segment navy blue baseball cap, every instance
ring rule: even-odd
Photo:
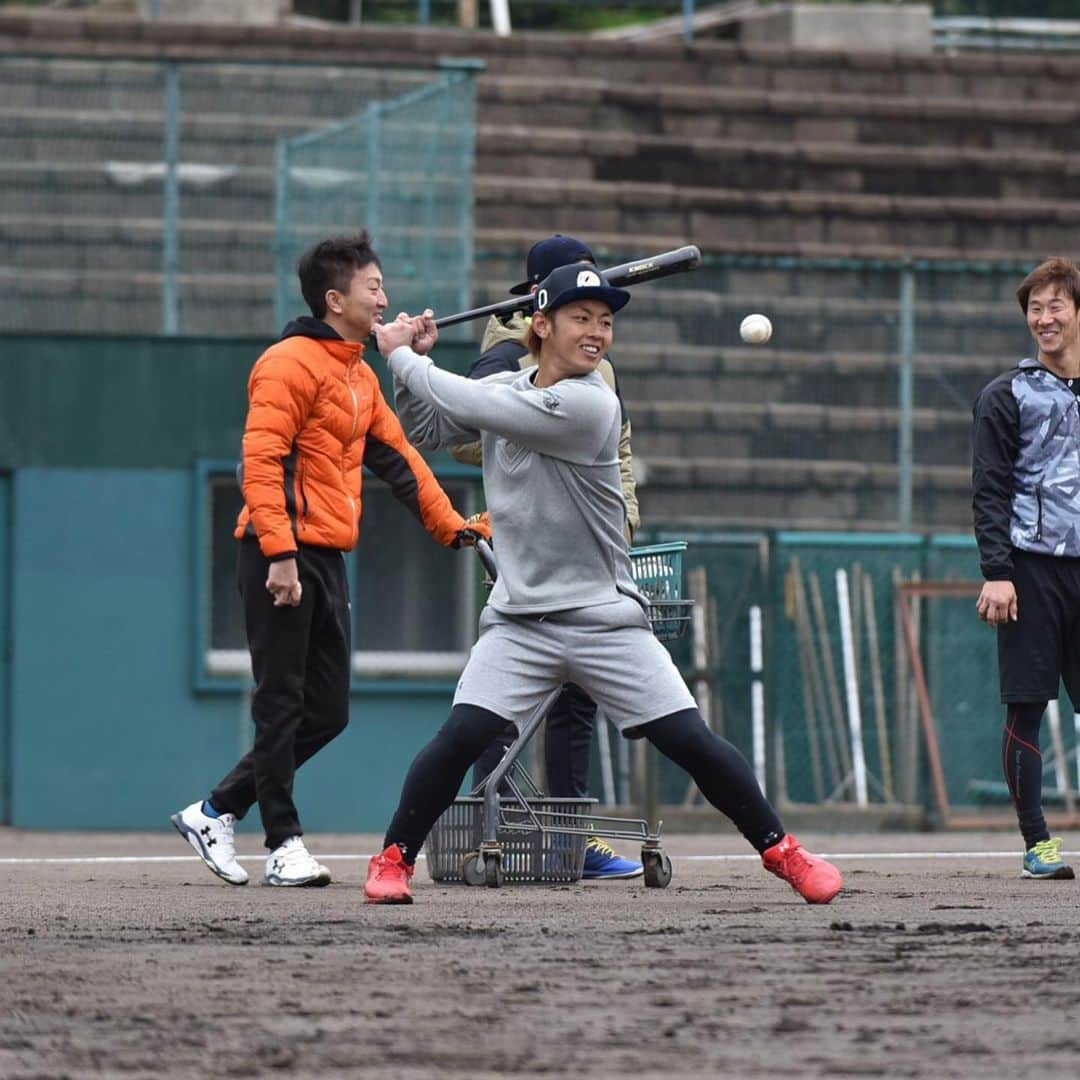
[[[611,286],[594,264],[577,263],[559,267],[551,272],[541,283],[536,296],[536,310],[549,313],[577,299],[597,300],[607,304],[614,313],[629,303],[631,296],[630,291]]]
[[[516,295],[527,295],[534,285],[538,284],[557,268],[567,264],[584,260],[595,264],[596,260],[589,246],[578,239],[560,234],[557,234],[533,245],[528,254],[526,264],[527,280],[511,288],[510,293]]]

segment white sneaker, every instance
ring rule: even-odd
[[[331,875],[326,867],[318,863],[305,847],[301,837],[296,836],[288,839],[272,852],[267,860],[264,884],[274,886],[301,886],[318,887],[328,885],[331,881]]]
[[[200,801],[190,805],[180,812],[171,816],[170,820],[177,830],[192,846],[212,872],[232,885],[245,885],[250,877],[236,859],[234,835],[235,815],[225,813],[216,818],[203,814]]]

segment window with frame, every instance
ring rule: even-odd
[[[470,551],[447,549],[438,544],[381,480],[365,472],[360,540],[355,552],[347,554],[353,617],[353,675],[360,679],[454,679],[460,673],[475,636],[478,609],[476,560]],[[204,462],[198,469],[200,557],[197,683],[204,688],[223,688],[247,683],[251,677],[241,604],[236,582],[236,542],[233,532],[243,501],[232,466]],[[465,517],[474,512],[479,500],[480,473],[453,463],[436,473],[451,502]]]

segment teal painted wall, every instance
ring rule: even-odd
[[[0,334],[0,643],[10,607],[11,665],[0,667],[0,820],[23,827],[149,829],[168,827],[168,814],[205,793],[236,760],[251,730],[241,693],[196,691],[193,684],[195,561],[192,466],[200,459],[236,460],[246,411],[246,382],[252,363],[269,342],[255,339],[117,338]],[[450,691],[445,685],[402,693],[382,685],[354,692],[350,729],[298,775],[297,792],[305,826],[312,830],[380,830],[393,810],[405,768],[448,711]],[[441,362],[459,369],[469,362],[472,349],[460,345],[440,349]],[[258,831],[257,810],[242,827]]]
[[[12,497],[12,596],[11,825],[42,828],[151,829],[166,827],[170,812],[205,794],[238,757],[249,728],[241,693],[196,693],[193,687],[193,592],[192,479],[190,470],[27,469],[15,472]],[[355,693],[349,730],[302,771],[296,788],[305,826],[312,830],[379,830],[388,822],[408,762],[446,716],[450,695],[444,687],[425,694]],[[258,830],[257,812],[244,826]]]
[[[239,452],[246,411],[246,385],[251,366],[270,342],[258,339],[136,338],[60,337],[0,334],[0,468],[63,466],[81,468],[188,467],[197,459],[234,459]],[[449,344],[437,346],[440,365],[462,371],[476,355],[471,346]],[[372,367],[380,376],[385,394],[392,400],[384,362],[371,351]]]

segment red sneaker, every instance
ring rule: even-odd
[[[763,864],[767,870],[786,881],[809,903],[829,903],[843,888],[843,879],[839,870],[826,861],[809,853],[794,836],[786,835],[780,842],[767,849],[762,856]]]
[[[414,874],[414,867],[406,864],[400,848],[396,844],[388,846],[383,853],[372,857],[369,864],[368,876],[364,887],[365,903],[402,904],[411,904],[414,900],[408,883]]]

